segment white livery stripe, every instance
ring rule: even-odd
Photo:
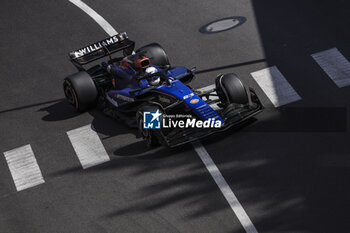
[[[36,186],[45,182],[31,147],[30,145],[26,145],[3,153],[8,165],[16,187],[17,191],[20,191]]]
[[[251,73],[252,76],[262,89],[273,104],[276,108],[277,107],[297,101],[302,99],[298,94],[288,82],[276,66],[271,67],[267,68]]]
[[[91,125],[87,125],[67,132],[67,134],[71,142],[76,153],[83,168],[84,169],[109,161],[110,159],[99,137],[96,132],[92,129]]]
[[[192,143],[195,150],[199,156],[209,172],[212,177],[216,183],[235,214],[240,222],[247,233],[257,233],[256,229],[252,222],[235,195],[229,186],[219,170],[215,164],[206,150],[199,141]]]
[[[313,58],[318,64],[327,74],[334,82],[339,88],[344,87],[350,85],[350,62],[341,54],[337,48],[333,48],[328,50],[316,53],[311,55]]]
[[[118,33],[104,18],[91,8],[83,2],[79,0],[69,0],[70,2],[74,4],[86,13],[98,23],[107,33],[111,36],[118,34]]]

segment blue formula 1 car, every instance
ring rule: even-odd
[[[135,43],[127,37],[126,33],[122,33],[74,51],[69,54],[71,61],[79,71],[65,78],[63,86],[66,98],[70,104],[74,106],[77,111],[82,112],[97,106],[106,114],[114,118],[121,120],[131,127],[137,127],[148,146],[153,146],[161,144],[171,147],[178,146],[227,129],[244,121],[260,112],[263,107],[253,88],[246,88],[235,74],[218,75],[215,80],[215,85],[197,90],[190,87],[189,83],[193,80],[195,71],[179,66],[171,66],[164,50],[159,44],[153,43],[140,48],[134,52]],[[105,57],[110,58],[89,68],[84,68],[87,64]],[[123,52],[123,56],[111,58],[112,53]],[[157,119],[158,125],[154,127],[152,121]],[[159,123],[163,123],[162,127]]]

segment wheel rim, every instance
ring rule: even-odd
[[[143,128],[143,120],[141,116],[141,119],[139,121],[139,130],[143,138],[147,139],[149,136],[149,132],[148,130]]]
[[[75,91],[68,82],[67,84],[66,82],[64,89],[65,96],[68,102],[76,108],[78,107],[77,104],[76,95]]]

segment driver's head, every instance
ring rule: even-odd
[[[147,81],[152,85],[155,86],[159,84],[160,82],[160,76],[155,76],[151,78]],[[149,67],[145,70],[146,75],[148,75],[156,73],[158,71],[155,67],[151,66]]]

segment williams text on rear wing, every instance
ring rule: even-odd
[[[81,66],[116,52],[124,50],[126,54],[130,54],[133,50],[135,45],[134,41],[129,40],[126,33],[121,33],[105,39],[100,41],[84,47],[80,49],[75,50],[69,53],[69,56],[74,65],[79,69],[81,69]]]

